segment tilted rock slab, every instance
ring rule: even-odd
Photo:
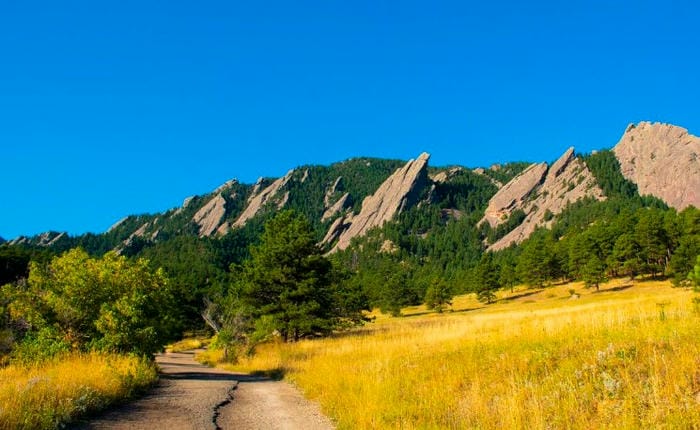
[[[341,189],[342,176],[339,176],[334,182],[326,191],[324,198],[324,204],[325,208],[329,208],[332,204],[332,196]]]
[[[271,184],[260,192],[256,192],[261,188],[259,180],[250,199],[249,197],[248,205],[244,211],[232,225],[231,228],[238,228],[244,226],[247,221],[251,219],[263,208],[266,203],[270,202],[276,197],[278,193],[289,181],[293,174],[294,170],[292,169],[283,177],[276,180]],[[285,194],[280,201],[277,202],[278,209],[281,209],[286,203],[289,194]]]
[[[350,219],[340,217],[341,221],[333,224],[326,237],[338,237],[338,241],[330,252],[346,249],[353,238],[363,235],[372,228],[381,226],[415,201],[416,195],[428,181],[427,166],[430,155],[423,152],[417,159],[411,160],[404,166],[392,174],[377,190],[373,195],[364,199],[360,213]],[[340,231],[336,228],[345,226],[344,230]]]
[[[226,201],[220,192],[194,214],[193,220],[199,227],[199,233],[200,237],[209,236],[217,230],[225,216],[226,212]]]
[[[340,213],[348,207],[349,199],[349,193],[346,192],[340,199],[331,206],[325,210],[321,218],[321,221],[324,222],[332,218],[336,215]]]
[[[212,192],[216,195],[197,211],[193,216],[192,221],[199,226],[199,233],[200,237],[211,236],[214,234],[225,234],[228,230],[228,226],[225,221],[226,213],[226,200],[223,193],[239,182],[235,179],[231,179],[218,187]],[[189,198],[184,201],[183,206],[176,211],[176,214],[190,204],[193,199]],[[237,197],[235,193],[231,193],[229,197],[234,199]]]
[[[480,223],[487,222],[493,227],[496,227],[507,219],[513,211],[524,206],[525,200],[542,181],[545,177],[548,168],[546,163],[540,163],[531,165],[501,188],[490,200],[484,216]]]
[[[527,216],[522,223],[502,238],[490,246],[489,250],[501,250],[513,244],[520,243],[526,239],[539,227],[550,227],[553,222],[553,218],[547,219],[547,214],[556,215],[562,212],[568,204],[579,200],[585,197],[601,200],[605,199],[603,192],[598,185],[594,177],[583,161],[575,156],[574,148],[569,148],[549,169],[545,163],[532,166],[511,181],[493,197],[488,207],[500,208],[511,212],[517,209],[522,209]],[[506,196],[511,200],[504,195],[499,196],[507,188],[518,191]],[[536,180],[537,176],[541,179],[544,175],[544,181],[540,184]],[[520,185],[513,183],[520,180],[526,181]],[[494,226],[505,221],[499,218]],[[489,223],[494,219],[493,215],[491,219],[485,218]],[[530,191],[526,192],[529,187]]]
[[[668,124],[641,122],[637,125],[629,125],[620,141],[613,150],[620,163],[622,175],[636,184],[641,195],[652,195],[661,199],[670,206],[680,210],[692,205],[700,209],[700,138],[689,134],[686,129]]]

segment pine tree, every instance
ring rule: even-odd
[[[348,303],[338,303],[339,298],[351,296],[346,292],[338,295],[337,276],[330,261],[324,257],[316,243],[312,227],[305,218],[290,210],[281,212],[267,223],[259,244],[251,248],[251,258],[244,263],[240,275],[238,292],[241,305],[249,311],[258,328],[269,332],[276,331],[287,341],[294,341],[307,336],[327,334],[341,326],[350,312],[359,312],[359,309],[348,309]]]
[[[479,301],[486,303],[492,303],[496,297],[494,292],[500,288],[499,275],[499,268],[497,264],[495,264],[492,253],[486,252],[482,257],[475,271],[475,277],[477,297]]]

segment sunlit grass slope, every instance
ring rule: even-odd
[[[59,428],[64,424],[89,412],[101,409],[108,404],[131,397],[135,392],[151,385],[157,378],[155,366],[150,362],[134,357],[95,353],[70,355],[55,361],[47,362],[30,367],[9,366],[0,370],[0,429],[48,429]]]
[[[453,312],[437,315],[420,307],[405,309],[405,318],[378,317],[375,323],[337,338],[260,346],[255,356],[240,361],[237,370],[282,373],[318,402],[341,429],[374,428],[418,428],[422,429],[465,428],[491,429],[596,428],[634,429],[645,428],[700,428],[700,319],[693,308],[691,290],[670,287],[667,282],[645,282],[632,285],[618,281],[602,286],[600,292],[585,289],[578,283],[537,290],[519,290],[501,295],[498,303],[485,307],[470,296],[456,298]],[[571,300],[571,288],[580,296]]]

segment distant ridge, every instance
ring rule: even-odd
[[[468,195],[442,200],[435,190],[466,190],[458,183],[470,175],[479,175],[489,181],[465,193],[480,192],[487,204],[469,209],[478,211],[480,229],[500,230],[491,236],[487,249],[498,250],[526,240],[538,227],[548,228],[568,204],[584,199],[603,200],[607,198],[596,178],[581,157],[571,147],[553,163],[511,163],[520,167],[507,173],[499,167],[470,169],[462,166],[428,167],[429,154],[424,153],[413,160],[406,161],[359,157],[324,166],[305,165],[294,168],[281,178],[261,178],[254,184],[242,184],[233,178],[208,194],[186,198],[181,206],[162,213],[127,216],[117,222],[105,233],[83,236],[86,242],[59,232],[49,232],[30,237],[13,238],[8,243],[52,247],[60,250],[85,243],[103,252],[109,249],[137,255],[142,248],[180,236],[221,238],[244,230],[243,236],[254,237],[266,219],[282,209],[293,209],[305,215],[313,224],[321,245],[330,252],[346,249],[354,238],[363,236],[410,209],[428,212],[439,208],[443,222],[471,215],[454,205],[460,199],[466,199]],[[638,187],[639,194],[654,196],[678,210],[691,206],[700,207],[700,139],[681,127],[668,124],[641,122],[628,126],[612,152],[619,162],[621,174]],[[419,233],[425,238],[426,230]]]

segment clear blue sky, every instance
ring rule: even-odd
[[[278,176],[301,164],[326,164],[358,155],[407,159],[430,151],[433,165],[487,166],[497,161],[553,161],[571,144],[581,152],[614,146],[628,123],[643,120],[671,122],[700,135],[700,8],[695,1],[452,1],[218,1],[57,1],[3,0],[0,6],[0,235],[6,239],[45,231],[102,232],[124,215],[162,211],[179,205],[186,196],[206,193],[230,178],[252,183],[260,176]]]

